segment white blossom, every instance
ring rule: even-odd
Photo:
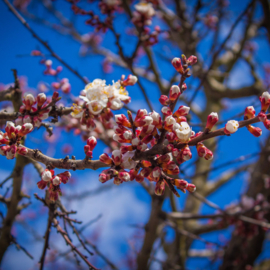
[[[135,167],[137,164],[137,162],[132,159],[135,153],[135,149],[134,151],[129,151],[124,154],[123,153],[122,160],[122,167],[125,169],[131,169],[135,168]]]
[[[267,92],[263,92],[263,93],[261,97],[265,99],[266,103],[270,98],[270,94]]]
[[[42,175],[42,180],[46,182],[50,181],[52,179],[52,175],[50,171],[48,170],[47,170],[43,172]]]
[[[173,126],[175,133],[180,141],[184,143],[188,141],[191,136],[192,131],[190,127],[187,122],[180,122],[180,124],[177,124],[177,123]]]
[[[225,127],[228,132],[231,133],[235,133],[238,129],[239,125],[238,121],[233,120],[229,120],[231,121],[228,121]]]

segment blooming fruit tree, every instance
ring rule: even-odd
[[[28,204],[18,204],[24,196],[21,190],[24,166],[31,163],[40,175],[35,185],[44,191],[42,196],[35,193],[35,198],[48,208],[48,221],[39,267],[43,269],[50,244],[51,226],[55,227],[72,251],[78,264],[82,259],[90,269],[99,269],[82,252],[93,255],[88,246],[94,249],[107,268],[118,269],[116,265],[93,245],[83,238],[82,231],[76,227],[80,222],[69,216],[74,213],[66,209],[62,202],[66,187],[72,183],[73,172],[81,170],[99,170],[99,176],[90,180],[105,186],[111,183],[117,186],[133,181],[141,185],[152,198],[151,213],[146,227],[142,246],[130,258],[127,269],[151,269],[157,260],[163,269],[184,269],[188,257],[215,256],[221,258],[218,263],[222,269],[231,269],[231,264],[237,269],[249,269],[259,254],[252,249],[252,244],[262,247],[265,232],[270,228],[268,192],[252,181],[247,193],[242,196],[239,203],[228,206],[225,210],[206,198],[240,172],[247,170],[247,165],[221,177],[218,181],[208,183],[207,178],[211,172],[218,140],[224,137],[230,146],[238,129],[246,129],[245,134],[257,137],[270,130],[270,115],[268,111],[270,103],[269,85],[266,78],[262,83],[253,64],[254,49],[250,41],[255,35],[252,31],[259,28],[252,14],[258,1],[252,1],[235,23],[247,17],[246,34],[241,40],[234,40],[235,46],[230,50],[225,43],[230,39],[236,25],[232,27],[226,39],[218,47],[213,43],[212,63],[206,71],[204,61],[194,44],[199,44],[200,39],[195,37],[195,32],[203,40],[206,31],[213,31],[217,42],[223,16],[223,9],[226,5],[225,1],[217,1],[213,9],[200,1],[192,8],[196,18],[193,22],[186,14],[188,8],[183,0],[167,6],[163,1],[143,1],[134,3],[118,0],[112,1],[102,0],[92,9],[77,1],[67,1],[68,9],[94,31],[81,36],[69,20],[49,1],[44,1],[43,6],[60,22],[52,28],[62,34],[67,33],[81,44],[80,53],[84,57],[90,52],[105,57],[101,65],[105,73],[110,73],[114,66],[124,68],[127,75],[117,75],[109,85],[105,79],[83,77],[69,63],[64,61],[26,22],[19,12],[50,26],[50,23],[29,12],[28,2],[14,1],[15,8],[9,1],[4,0],[5,4],[41,45],[45,50],[33,49],[29,55],[40,62],[44,75],[51,79],[51,83],[40,82],[36,90],[31,90],[14,69],[14,83],[0,87],[0,101],[4,104],[0,113],[0,154],[7,160],[17,159],[12,174],[2,182],[1,187],[12,178],[13,190],[1,196],[1,200],[7,207],[7,212],[3,219],[0,238],[0,259],[2,260],[10,244],[14,244],[32,258],[28,251],[20,245],[12,233],[12,227],[16,217]],[[82,158],[76,159],[75,155],[58,158],[28,146],[27,140],[44,127],[49,144],[58,128],[81,137],[84,143],[80,150]],[[216,250],[206,249],[205,253],[190,249],[191,243],[196,239],[208,244],[213,244],[198,235],[226,228],[232,225],[236,229],[221,256]],[[225,86],[225,77],[241,57],[248,63],[255,81],[254,85],[236,90]],[[178,44],[180,50],[165,59],[166,69],[175,74],[169,80],[161,79],[159,66],[155,64],[154,46],[159,46],[160,39],[171,44]],[[116,13],[126,17],[133,29],[122,29],[132,33],[138,40],[129,57],[124,51],[116,25]],[[224,120],[219,120],[223,108],[222,99],[256,96],[256,102],[249,101],[235,117]],[[143,85],[144,80],[155,83],[159,89],[158,109],[154,109]],[[257,166],[262,168],[260,176],[252,173],[252,178],[264,178],[264,188],[269,190],[270,182],[265,164],[266,159],[262,150]],[[132,109],[132,94],[138,87],[150,109]],[[70,79],[61,75],[64,70],[68,70],[83,82],[84,88],[77,96]],[[101,36],[109,33],[113,35],[118,55],[101,45]],[[206,109],[200,112],[193,101],[202,86],[206,97]],[[174,229],[176,234],[173,244],[169,244],[161,232],[166,226]],[[162,251],[166,253],[166,261],[161,261],[153,251],[157,239],[161,240]],[[218,211],[208,216],[197,213],[202,202]],[[184,211],[177,209],[176,202],[180,191],[186,194]],[[239,247],[239,242],[246,246],[248,256],[242,252],[238,257],[233,251]],[[138,64],[140,57],[146,57],[150,66],[146,70]],[[75,233],[79,246],[74,244],[68,232],[67,225]],[[170,201],[171,213],[161,209],[167,197]],[[199,80],[197,90],[189,81],[193,76]],[[201,217],[210,219],[209,224],[201,224],[197,222]],[[205,7],[209,10],[202,19],[199,11]],[[185,172],[189,167],[195,170],[190,178]],[[201,120],[199,125],[192,123],[194,115]],[[99,142],[106,144],[107,148],[100,151]],[[53,58],[61,64],[55,68]],[[203,30],[195,30],[197,22]],[[92,158],[98,153],[99,159]],[[214,16],[218,11],[221,17]],[[261,122],[260,127],[253,125]]]

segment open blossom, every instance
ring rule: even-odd
[[[230,122],[229,120],[225,126],[224,131],[225,134],[230,134],[235,133],[238,129],[239,125],[238,121],[232,120],[230,120]]]
[[[184,143],[188,142],[189,138],[191,137],[191,133],[192,131],[190,127],[187,122],[181,122],[178,124],[177,122],[173,127],[173,129],[176,135],[180,141],[180,142]]]
[[[129,151],[125,153],[122,157],[122,167],[125,169],[134,169],[136,167],[137,163],[137,162],[132,159],[135,153],[135,151]]]
[[[133,11],[133,15],[132,22],[136,25],[140,26],[147,25],[151,25],[152,21],[151,18],[155,15],[155,11],[151,3],[141,2],[138,4],[137,4],[134,6],[136,11],[134,13]]]

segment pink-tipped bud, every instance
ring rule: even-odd
[[[219,118],[218,119],[218,114],[214,112],[212,112],[209,116],[208,114],[206,128],[209,130],[211,130],[216,123],[218,122]]]
[[[103,183],[107,182],[110,178],[110,176],[108,174],[102,173],[99,175],[99,180],[102,184]]]
[[[254,118],[255,116],[255,110],[253,106],[249,106],[247,107],[246,108],[244,114],[244,118],[245,120]]]
[[[17,153],[24,156],[28,153],[28,151],[26,147],[18,147],[17,149]]]
[[[261,102],[261,110],[262,112],[266,112],[270,104],[270,94],[268,92],[264,92],[260,98],[259,98]]]
[[[181,106],[180,106],[176,112],[174,114],[175,117],[178,117],[185,116],[189,113],[190,109],[191,108],[183,105]]]
[[[7,149],[5,153],[7,159],[14,159],[17,151],[17,147],[14,145],[12,145],[8,148]]]
[[[158,181],[161,175],[162,170],[161,169],[160,167],[155,167],[152,171],[151,173],[151,177],[155,180],[153,181]]]
[[[120,165],[122,162],[122,155],[120,150],[114,150],[112,153],[112,158],[115,165]]]
[[[159,163],[157,164],[167,163],[172,160],[171,156],[168,154],[164,154],[166,155],[163,155],[159,157],[158,157],[156,161]]]
[[[267,117],[265,113],[264,112],[260,112],[258,115],[259,120],[262,122],[266,121],[267,119]]]
[[[159,180],[156,184],[155,189],[155,194],[159,196],[163,195],[165,190],[165,183],[162,179],[160,182]]]
[[[226,125],[225,124],[224,133],[228,135],[234,133],[238,130],[239,125],[238,121],[233,120],[229,120],[231,121],[228,121]]]
[[[159,129],[163,128],[162,127],[162,122],[160,114],[154,111],[150,113],[149,116],[151,116],[153,120],[153,123],[152,124],[154,125]]]
[[[89,137],[87,140],[87,144],[90,148],[90,149],[92,152],[97,144],[97,141],[95,137],[93,136]]]
[[[204,156],[205,159],[208,160],[212,160],[213,158],[213,152],[210,150],[206,148],[206,152]]]
[[[23,104],[24,102],[26,110],[31,110],[31,108],[36,102],[34,96],[31,94],[26,94],[24,97]]]
[[[54,89],[59,90],[61,86],[62,85],[58,82],[53,82],[51,85]]]
[[[260,137],[262,135],[262,131],[259,127],[255,127],[251,125],[248,125],[247,128],[250,133],[254,136],[256,137]]]
[[[169,94],[169,99],[172,101],[174,101],[179,97],[180,93],[180,89],[177,85],[173,85],[170,89]]]
[[[71,177],[71,173],[67,171],[64,172],[57,175],[61,178],[61,182],[65,184],[69,181]]]
[[[45,94],[44,93],[40,93],[39,95],[38,93],[37,99],[37,103],[38,107],[40,107],[46,102],[47,98]]]
[[[196,146],[198,155],[200,156],[198,157],[204,157],[206,154],[206,149],[207,149],[202,143],[198,143]]]
[[[129,151],[132,151],[133,149],[132,145],[128,146],[121,146],[120,149],[121,153],[124,154]]]
[[[58,92],[54,92],[52,98],[52,100],[59,100],[59,93]]]
[[[132,75],[128,75],[127,79],[122,82],[122,85],[125,86],[131,86],[135,85],[138,80],[138,79],[137,77]]]
[[[27,115],[23,117],[23,122],[24,124],[28,123],[32,123],[32,119],[30,115]]]
[[[115,119],[116,123],[125,127],[131,128],[132,127],[130,122],[128,120],[125,115],[121,114],[117,114],[119,115],[115,115]]]
[[[161,110],[161,111],[165,116],[169,116],[172,115],[172,112],[170,108],[166,106],[164,106]]]
[[[167,106],[169,103],[169,98],[165,95],[161,95],[159,99],[159,101],[163,106]]]
[[[181,90],[182,90],[183,93],[187,88],[187,87],[186,83],[183,83],[182,86]]]
[[[85,145],[84,148],[85,155],[90,158],[94,157],[92,156],[93,152],[90,150],[90,146],[89,145]]]
[[[147,110],[145,109],[139,109],[137,112],[136,116],[134,121],[136,121],[141,118],[145,116],[147,116]]]
[[[176,137],[176,135],[172,132],[168,132],[166,135],[166,139],[171,143],[175,141]]]
[[[190,192],[191,192],[191,193],[196,191],[196,186],[193,184],[188,184],[188,185],[186,189]]]
[[[188,182],[184,180],[180,179],[174,179],[174,183],[173,184],[178,188],[182,190],[185,190],[187,188],[188,184]]]
[[[266,119],[263,123],[266,129],[270,130],[270,120]]]
[[[51,62],[53,61],[49,59],[47,60],[46,60],[44,64],[45,64],[47,68],[50,68],[51,67],[53,62]]]
[[[197,57],[193,55],[191,56],[187,59],[187,64],[190,65],[195,65],[193,64],[197,63]]]
[[[150,116],[144,116],[140,118],[136,118],[134,122],[135,126],[138,127],[142,127],[147,125],[148,126],[152,124],[153,120],[154,119]]]
[[[188,146],[187,146],[183,149],[182,149],[180,154],[182,159],[185,161],[190,160],[192,158],[192,154]]]
[[[41,51],[37,50],[32,50],[31,52],[31,56],[41,56],[42,55]]]
[[[14,123],[10,121],[7,121],[6,125],[5,130],[9,138],[10,138],[14,137],[12,135],[12,133],[15,133],[15,129],[16,131]]]
[[[26,123],[25,125],[24,123],[18,134],[20,136],[24,136],[26,135],[32,131],[33,131],[33,125],[30,123]]]
[[[177,70],[176,71],[182,74],[183,72],[183,67],[181,61],[181,59],[179,58],[174,58],[171,63],[172,63],[173,67]]]
[[[67,94],[70,93],[71,89],[71,86],[69,82],[62,84],[61,88],[63,92]]]
[[[109,154],[104,153],[103,154],[99,156],[99,160],[104,163],[108,165],[111,165],[112,163],[112,159],[107,155]]]
[[[118,176],[120,180],[124,181],[125,182],[129,182],[130,180],[130,174],[128,172],[124,171],[123,171],[121,172],[120,172]]]
[[[20,116],[15,120],[15,124],[16,126],[21,125],[22,127],[23,123],[23,118],[24,117]]]
[[[174,117],[170,115],[171,116],[167,116],[165,119],[164,124],[164,128],[168,131],[172,131],[173,129],[173,127],[176,123],[176,121]]]
[[[140,174],[138,174],[138,176],[137,174],[135,178],[136,182],[141,183],[144,181],[144,176],[143,176]]]

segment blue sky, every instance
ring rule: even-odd
[[[93,238],[98,235],[97,246],[116,263],[123,266],[123,255],[130,251],[132,238],[138,230],[131,226],[135,224],[145,224],[149,215],[151,199],[139,184],[131,182],[82,200],[71,201],[63,199],[70,209],[79,210],[76,219],[87,222],[101,214],[101,218],[87,230],[85,235]],[[38,58],[30,57],[30,52],[34,49],[41,49],[46,52],[38,42],[7,9],[3,2],[0,2],[0,57],[2,65],[0,65],[0,83],[8,84],[14,80],[11,69],[16,68],[20,76],[26,76],[30,87],[35,89],[40,81],[51,83],[53,79],[43,75],[44,67],[38,62]],[[41,25],[30,21],[30,25],[44,40],[48,41],[53,50],[69,63],[84,76],[91,80],[98,78],[106,79],[108,83],[119,78],[123,73],[128,76],[129,72],[115,66],[113,73],[109,74],[104,73],[100,64],[103,58],[99,56],[82,58],[78,54],[80,45],[67,36],[63,36]],[[244,129],[240,129],[233,137],[224,138],[220,144],[214,160],[214,166],[242,156],[260,151],[259,143],[265,140],[267,131],[260,139],[254,137]],[[74,137],[73,133],[54,130],[60,140],[49,145],[43,141],[45,131],[41,129],[30,134],[27,141],[26,145],[32,148],[38,147],[45,153],[60,159],[65,155],[62,150],[64,145],[71,144],[73,148],[72,154],[79,158],[84,158],[83,141],[79,136]],[[40,209],[42,205],[33,198],[34,191],[43,196],[44,192],[37,189],[36,183],[40,179],[32,166],[28,165],[25,171],[26,180],[24,186],[31,198],[32,204],[29,209],[24,212],[26,216],[34,213],[39,218],[28,223],[35,228],[41,236],[45,233],[46,221],[46,211]],[[239,199],[239,194],[244,191],[248,174],[242,173],[209,198],[223,208],[231,202]],[[72,173],[76,181],[63,187],[63,193],[74,195],[84,190],[98,190],[102,187],[98,179],[98,172],[84,171]],[[4,261],[4,268],[9,269],[17,269],[19,264],[22,270],[27,269],[35,269],[36,265],[21,252],[16,251],[15,247],[10,247]],[[40,256],[43,242],[34,241],[30,233],[18,222],[14,230],[19,239],[35,257],[35,263]],[[247,66],[242,62],[235,67],[228,81],[228,85],[234,88],[247,85],[251,82],[251,78],[247,75]],[[228,107],[220,116],[221,120],[227,119],[241,112],[254,101],[254,97],[239,100],[227,101]],[[230,24],[246,5],[248,1],[232,1],[229,7],[231,11],[231,18],[224,28],[221,39],[225,37],[230,28]],[[148,108],[138,87],[134,86],[128,89],[132,100],[130,107],[134,109]],[[68,70],[64,68],[60,76],[69,78],[72,88],[72,94],[76,96],[84,88],[84,84]],[[159,111],[161,107],[158,101],[159,94],[156,86],[142,79],[155,110]],[[268,43],[258,39],[259,50],[257,54],[263,63],[269,62],[270,56]],[[14,161],[7,160],[0,156],[0,165],[1,178],[6,177],[14,165]],[[167,79],[174,71],[170,64],[158,57],[158,65],[162,71],[162,76]],[[200,53],[199,58],[207,61],[207,54],[211,33],[208,39],[199,46]],[[112,36],[109,32],[103,40],[102,45],[117,53]],[[124,37],[121,41],[125,46],[125,52],[130,53],[134,46],[134,37]],[[205,234],[205,239],[220,242],[220,236],[230,237],[228,232]],[[127,21],[122,15],[117,20],[117,31],[122,34]],[[53,246],[61,246],[64,252],[66,247],[59,235],[54,234]],[[86,33],[93,30],[79,20],[75,23],[80,26],[80,33]],[[199,107],[204,108],[204,94],[199,92],[195,103]],[[197,269],[202,261],[193,259],[187,263],[191,269]],[[94,159],[98,159],[104,148],[100,142],[94,152]],[[60,1],[59,5],[65,14],[71,14],[68,4]],[[170,57],[179,56],[180,52],[173,47],[168,49]],[[210,180],[216,179],[224,169],[220,169],[210,174]],[[154,46],[154,52],[166,50],[165,44]],[[183,206],[186,195],[181,194],[178,204]],[[187,85],[191,84],[196,86],[197,80],[187,79]],[[209,207],[203,206],[202,213],[213,212]],[[242,32],[241,24],[236,31],[234,39]],[[105,266],[101,259],[97,259],[97,264],[101,267]],[[196,241],[194,247],[202,248],[204,246]],[[164,210],[169,209],[168,204],[164,203]],[[55,66],[59,65],[56,60],[52,59]],[[192,167],[186,174],[192,175]],[[194,118],[190,121],[194,123],[198,120]],[[66,103],[70,107],[70,102],[67,98]],[[173,237],[169,231],[168,238]],[[262,11],[257,11],[259,17]],[[165,255],[160,252],[160,258]],[[153,269],[159,269],[157,264]],[[142,65],[146,61],[142,59]],[[255,161],[255,157],[249,161]],[[12,259],[15,254],[16,260]]]

